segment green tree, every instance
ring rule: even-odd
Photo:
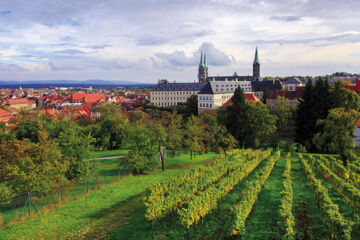
[[[346,110],[343,108],[336,108],[331,110],[325,120],[319,120],[318,124],[323,126],[325,132],[316,134],[313,141],[317,148],[331,153],[335,153],[339,154],[343,162],[344,166],[347,166],[348,161],[356,161],[356,154],[354,140],[354,135],[356,128],[356,123],[360,118],[360,114],[355,110]]]
[[[291,109],[289,106],[289,100],[282,96],[278,96],[275,101],[273,111],[272,109],[272,113],[278,118],[277,124],[278,128],[279,128],[283,129],[287,127],[288,120],[291,118],[292,114]]]
[[[12,140],[0,143],[0,182],[5,182],[9,188],[6,190],[18,194],[28,191],[40,194],[45,194],[51,191],[56,184],[65,180],[65,172],[68,170],[69,164],[62,156],[60,151],[56,144],[47,139],[46,131],[40,130],[38,143],[31,143],[28,139],[22,140]]]
[[[336,81],[330,90],[330,107],[333,108],[344,108],[347,110],[351,109],[360,110],[360,98],[358,94],[357,93],[344,88],[343,83],[340,81]]]
[[[158,151],[158,143],[155,135],[153,131],[142,125],[140,125],[131,128],[127,136],[127,145],[130,150],[129,155],[123,160],[124,167],[138,174],[142,174],[144,171],[153,169],[160,163],[157,157]]]
[[[205,123],[204,139],[205,149],[206,152],[210,150],[217,151],[220,146],[220,142],[226,133],[227,132],[225,126],[222,125],[218,123],[216,116],[206,113],[205,113],[200,116],[201,120]]]
[[[203,145],[204,135],[204,125],[201,121],[200,118],[193,115],[191,115],[185,124],[185,146],[191,153],[191,160],[194,152],[197,152],[202,153],[204,149],[204,143]]]
[[[276,132],[276,126],[277,116],[271,115],[266,105],[258,102],[255,104],[250,104],[247,113],[247,118],[245,124],[241,127],[246,127],[248,132],[246,136],[245,146],[250,147],[258,148],[263,144],[267,144],[271,139]]]
[[[192,95],[187,99],[186,104],[186,114],[189,116],[193,115],[197,116],[198,114],[198,96],[196,95]]]
[[[97,107],[92,111],[95,117],[96,117],[101,121],[107,118],[123,119],[126,117],[122,114],[122,110],[121,107],[112,103],[105,103]]]
[[[236,139],[229,133],[228,132],[225,136],[221,136],[219,142],[219,146],[223,151],[226,157],[227,154],[227,151],[231,149],[235,148],[238,143]]]
[[[163,112],[162,117],[163,125],[165,126],[167,139],[166,140],[166,147],[172,151],[173,158],[174,157],[175,157],[176,152],[182,145],[182,140],[184,136],[183,130],[182,127],[183,120],[180,114],[179,116],[176,111],[172,111],[174,112]]]

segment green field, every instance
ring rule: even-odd
[[[96,160],[100,175],[106,175],[108,183],[114,181],[106,186],[103,185],[101,189],[96,190],[96,184],[89,188],[93,190],[85,197],[83,184],[78,188],[79,194],[76,198],[49,211],[44,210],[37,216],[30,217],[5,228],[0,233],[0,239],[52,239],[75,238],[93,230],[92,226],[96,226],[97,233],[101,231],[103,223],[113,222],[114,217],[117,219],[126,216],[126,212],[136,209],[128,206],[141,202],[142,193],[147,186],[164,180],[185,170],[198,165],[205,161],[213,158],[218,155],[214,153],[209,153],[197,156],[192,161],[189,154],[185,154],[172,158],[168,157],[166,163],[169,169],[162,173],[160,169],[138,176],[123,176],[118,179],[118,172],[120,159]],[[35,203],[41,207],[51,203],[52,198],[48,198],[44,200],[44,204],[40,203],[41,199]],[[12,215],[16,216],[20,213],[20,209],[11,210]],[[116,155],[120,152],[114,152],[112,155]],[[6,210],[1,213],[5,216]],[[52,197],[59,199],[58,195]],[[107,156],[111,154],[108,151]],[[115,216],[111,216],[118,212]]]
[[[305,154],[302,161],[297,154],[290,156],[283,154],[279,157],[273,153],[270,157],[263,152],[257,151],[245,150],[249,152],[234,152],[231,158],[213,159],[218,155],[214,153],[196,155],[194,159],[190,159],[190,154],[182,154],[173,158],[168,153],[166,164],[167,169],[164,173],[159,169],[144,175],[117,178],[119,159],[96,160],[101,172],[105,173],[112,183],[100,189],[91,191],[86,198],[84,194],[76,200],[72,200],[52,210],[16,223],[4,229],[0,234],[0,239],[186,239],[285,239],[283,229],[284,223],[281,219],[279,211],[283,199],[280,193],[283,189],[285,163],[290,161],[291,167],[290,177],[292,190],[290,211],[294,217],[293,235],[295,239],[360,239],[360,227],[359,208],[345,200],[345,196],[356,199],[359,188],[353,188],[353,179],[344,180],[344,185],[354,190],[351,194],[347,192],[340,194],[338,185],[334,185],[332,181],[316,167],[322,157],[329,158],[334,156]],[[220,191],[221,185],[228,176],[237,177],[233,173],[246,171],[248,165],[255,164],[253,168],[219,198],[214,197],[212,201],[216,201],[216,207],[206,212],[200,220],[195,222],[187,229],[182,222],[183,217],[173,210],[164,217],[160,217],[153,221],[149,221],[145,215],[147,208],[144,204],[144,200],[149,192],[144,192],[146,188],[156,183],[164,184],[173,181],[176,186],[178,180],[171,180],[173,176],[180,175],[175,179],[181,179],[188,170],[208,163],[208,167],[198,170],[199,177],[190,175],[181,180],[187,182],[179,185],[177,190],[169,195],[178,194],[198,184],[202,187],[190,194],[188,200],[182,200],[181,205],[177,205],[177,209],[186,208],[192,203],[192,199],[200,196],[214,185]],[[339,208],[336,210],[351,227],[350,238],[339,237],[342,232],[341,228],[336,230],[330,227],[336,219],[327,217],[322,201],[310,186],[308,176],[304,169],[304,161],[309,163],[310,169],[319,183],[326,191],[331,202]],[[240,209],[248,209],[249,213],[244,216],[244,229],[237,231],[237,235],[233,235],[234,223],[240,219]],[[213,175],[219,168],[224,168],[225,175]],[[204,182],[208,177],[213,179],[210,185]],[[231,166],[238,166],[237,161],[244,161],[240,168]],[[341,176],[340,172],[334,170],[334,176]],[[259,194],[251,194],[258,188]],[[331,173],[334,168],[328,166]],[[253,203],[246,205],[253,198]],[[197,183],[198,178],[204,179]]]

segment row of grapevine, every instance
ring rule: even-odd
[[[295,225],[295,219],[292,213],[293,197],[293,193],[291,175],[290,177],[291,169],[291,161],[290,154],[289,154],[286,159],[285,169],[283,175],[284,179],[283,184],[283,189],[280,194],[281,194],[281,203],[279,212],[280,218],[279,226],[280,225],[282,239],[287,240],[291,240],[295,239],[294,227]]]
[[[162,218],[169,213],[173,212],[180,207],[190,200],[196,193],[202,191],[209,185],[216,182],[221,178],[226,175],[243,165],[246,160],[248,160],[249,154],[241,155],[240,156],[236,155],[232,157],[238,160],[224,161],[220,164],[216,164],[217,168],[211,168],[212,170],[207,172],[207,174],[199,176],[186,184],[183,184],[182,186],[175,189],[169,194],[165,196],[154,198],[154,196],[151,196],[145,200],[146,210],[146,216],[149,220],[153,220]],[[153,201],[149,201],[150,198]]]
[[[332,172],[322,161],[318,160],[317,160],[311,156],[309,156],[309,158],[310,162],[314,165],[323,176],[326,180],[330,182],[334,190],[338,192],[347,202],[351,204],[354,209],[360,212],[360,190],[354,186],[354,184],[349,183]]]
[[[198,222],[200,219],[208,214],[217,207],[219,199],[225,196],[232,190],[235,185],[243,179],[259,165],[262,161],[270,156],[270,152],[265,151],[258,154],[262,157],[257,157],[250,161],[244,162],[244,164],[240,167],[223,178],[216,184],[209,187],[204,191],[193,197],[189,203],[182,208],[178,210],[178,214],[180,215],[180,219],[184,226],[188,228],[193,224]]]
[[[307,160],[303,158],[301,154],[299,154],[301,165],[304,171],[310,188],[315,196],[317,202],[326,224],[330,231],[333,237],[337,239],[350,240],[351,238],[351,225],[344,217],[339,211],[338,205],[334,204],[329,197],[327,189],[322,185],[320,180],[316,179],[316,178]]]
[[[159,196],[164,196],[168,195],[183,185],[187,183],[200,176],[206,175],[209,172],[228,161],[235,159],[239,155],[245,155],[249,154],[252,150],[243,150],[238,149],[231,151],[226,157],[221,155],[221,158],[208,164],[208,165],[195,168],[173,177],[162,183],[155,184],[151,186],[147,189],[147,196],[156,198]]]
[[[153,194],[155,191],[148,191],[148,195],[145,199],[146,211],[146,216],[148,220],[155,220],[164,217],[165,215],[174,211],[179,207],[180,207],[193,197],[194,194],[205,189],[210,184],[216,182],[220,178],[242,165],[244,161],[248,160],[249,156],[253,156],[253,153],[249,151],[240,151],[240,155],[238,152],[227,160],[223,159],[219,160],[214,164],[202,168],[204,174],[197,174],[197,178],[192,178],[190,182],[187,178],[187,183],[177,187],[178,188],[172,188],[176,183],[173,184],[174,179],[181,181],[184,176],[173,178],[166,181],[164,183],[155,185],[158,189],[162,189],[162,193],[166,191],[172,191],[166,194]],[[150,188],[153,190],[155,186]]]
[[[343,166],[343,165],[340,161],[333,157],[330,157],[330,159],[328,159],[322,156],[320,156],[320,160],[331,170],[339,176],[344,179],[353,183],[357,186],[360,187],[360,174],[355,173],[354,171]]]
[[[235,221],[233,225],[233,229],[231,233],[232,235],[243,234],[245,230],[245,221],[250,213],[252,208],[255,203],[262,188],[270,174],[275,164],[280,156],[280,152],[277,152],[269,158],[266,164],[256,176],[255,179],[248,180],[244,184],[246,189],[242,192],[243,198],[240,202],[233,206],[232,210],[235,217]]]
[[[349,166],[355,173],[360,174],[360,166],[358,164],[354,163],[349,163]]]

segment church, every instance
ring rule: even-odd
[[[235,73],[229,76],[208,76],[208,67],[206,53],[201,52],[200,63],[198,69],[198,82],[190,83],[170,83],[166,80],[159,81],[157,85],[153,87],[150,93],[150,103],[151,103],[157,106],[174,106],[180,103],[185,103],[188,98],[192,95],[198,95],[198,107],[199,113],[207,111],[213,111],[219,108],[232,97],[236,88],[240,86],[245,93],[253,93],[257,98],[261,99],[265,89],[270,90],[280,90],[282,86],[280,81],[270,81],[262,80],[260,73],[260,62],[258,54],[258,50],[256,47],[253,65],[253,76],[239,76]]]

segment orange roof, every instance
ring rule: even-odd
[[[101,99],[106,100],[106,95],[102,93],[93,93],[89,94],[79,93],[73,93],[71,97],[72,100],[83,100],[88,103],[94,103],[100,101]]]
[[[245,99],[249,101],[250,102],[262,102],[252,93],[244,93]],[[232,98],[231,98],[220,107],[223,108],[224,108],[231,104],[232,104]]]
[[[19,99],[8,99],[7,101],[9,105],[24,104],[30,104],[35,103],[31,101],[26,98],[21,98]]]

